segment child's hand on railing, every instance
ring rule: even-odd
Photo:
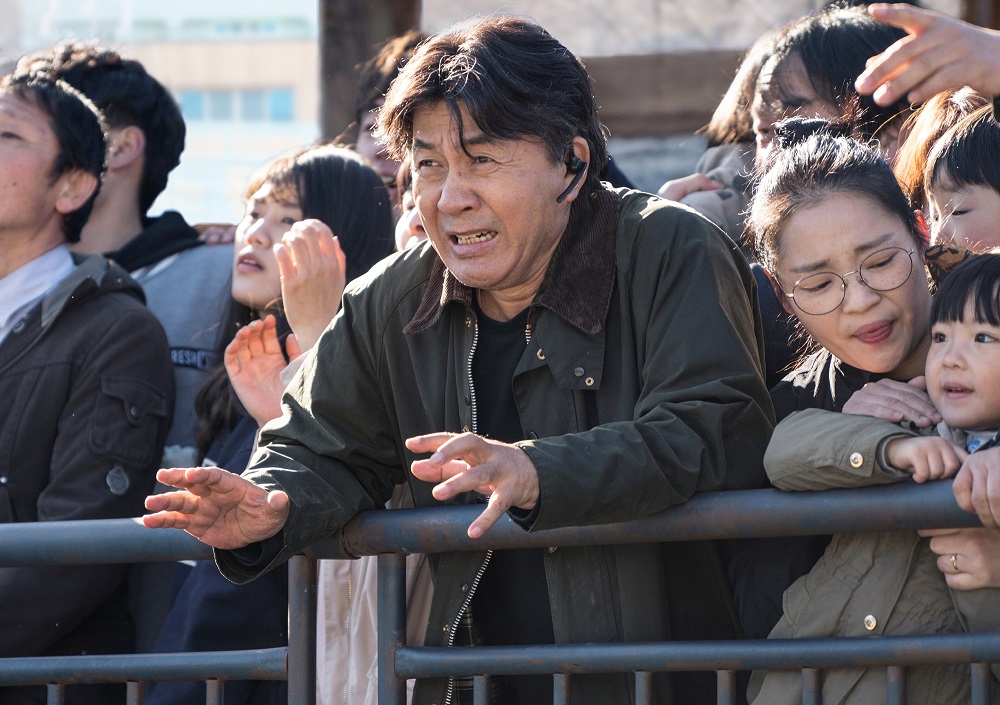
[[[886,442],[884,451],[886,460],[894,468],[911,473],[915,481],[919,483],[951,477],[957,473],[967,455],[965,450],[938,436],[895,437]]]

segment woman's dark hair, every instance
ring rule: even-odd
[[[367,272],[378,261],[392,253],[394,244],[391,201],[380,177],[359,155],[347,148],[325,144],[294,152],[273,162],[264,174],[264,181],[270,184],[279,197],[284,193],[292,196],[302,209],[304,218],[315,218],[326,224],[337,237],[347,260],[347,282]]]
[[[871,97],[860,95],[855,88],[855,80],[865,70],[868,59],[882,52],[907,34],[904,30],[878,22],[862,7],[836,3],[814,12],[791,26],[775,48],[773,61],[780,67],[775,72],[774,83],[780,103],[787,94],[782,84],[780,65],[788,59],[797,58],[802,62],[806,77],[819,98],[840,110],[844,118],[854,124],[858,132],[866,138],[877,137],[880,129],[907,113],[910,106],[904,98],[884,107],[877,105]]]
[[[245,202],[264,184],[269,184],[277,198],[289,198],[298,203],[305,219],[314,218],[325,223],[337,237],[346,259],[347,281],[357,278],[394,250],[392,214],[389,197],[380,177],[353,150],[329,145],[321,145],[295,151],[279,158],[252,177],[244,197]],[[256,313],[246,306],[230,298],[220,329],[216,345],[217,365],[199,391],[195,404],[198,420],[197,439],[199,451],[202,456],[212,444],[236,424],[243,412],[221,361],[225,348],[234,338],[238,330],[256,317]],[[283,345],[289,331],[279,299],[269,304],[262,313],[272,313],[277,317],[279,337]]]
[[[996,326],[1000,326],[1000,254],[982,254],[970,258],[955,267],[947,276],[941,284],[932,304],[931,315],[931,323],[964,323],[967,306],[971,303],[975,322]]]
[[[923,186],[926,193],[933,193],[934,185],[940,185],[944,180],[954,187],[969,186],[986,186],[1000,193],[1000,127],[994,119],[992,104],[987,104],[963,118],[940,137],[929,152],[925,168]]]
[[[765,164],[750,210],[748,225],[759,261],[768,270],[774,272],[779,254],[779,237],[788,220],[799,210],[815,205],[832,193],[846,193],[864,196],[891,214],[897,216],[905,224],[920,252],[926,248],[926,234],[920,226],[888,164],[877,150],[845,134],[845,127],[820,120],[793,118],[776,125],[776,145]]]
[[[755,138],[751,110],[758,79],[760,72],[787,30],[787,26],[773,32],[765,33],[747,50],[742,59],[732,82],[716,108],[708,124],[701,130],[707,139],[707,147],[713,147],[730,143],[753,142]]]
[[[590,80],[580,60],[536,23],[513,17],[493,17],[462,24],[436,35],[419,46],[391,86],[376,123],[376,137],[394,158],[402,160],[412,147],[414,113],[420,108],[441,103],[447,105],[454,118],[464,148],[462,107],[486,137],[497,140],[536,139],[545,145],[554,164],[567,160],[575,137],[583,137],[590,147],[590,162],[585,185],[595,189],[608,158],[605,132],[600,122]]]
[[[910,201],[911,207],[918,210],[924,210],[927,204],[927,190],[925,186],[925,175],[929,153],[945,133],[965,117],[978,109],[990,104],[990,100],[967,86],[959,89],[950,89],[937,94],[924,103],[920,108],[909,116],[900,131],[900,146],[893,161],[893,169],[900,184]]]

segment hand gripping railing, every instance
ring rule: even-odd
[[[458,507],[367,512],[353,519],[340,533],[292,560],[289,597],[290,623],[287,659],[285,649],[197,654],[103,656],[0,659],[0,685],[49,683],[49,703],[62,703],[62,683],[129,682],[129,704],[142,702],[142,682],[154,680],[209,680],[209,703],[219,702],[223,679],[288,679],[290,704],[310,705],[315,699],[315,559],[379,554],[379,702],[383,705],[405,704],[405,679],[446,675],[474,675],[477,703],[486,701],[487,674],[553,673],[556,703],[567,703],[571,674],[593,672],[635,672],[637,703],[651,703],[652,671],[715,670],[718,674],[720,704],[735,702],[735,670],[758,668],[803,669],[803,702],[818,702],[820,667],[888,666],[890,703],[904,703],[902,664],[973,663],[973,703],[989,703],[989,669],[984,664],[1000,660],[1000,637],[986,634],[867,639],[571,645],[521,647],[421,648],[405,646],[405,554],[502,548],[598,545],[744,537],[827,534],[848,531],[979,526],[977,518],[958,509],[948,482],[807,493],[789,493],[767,490],[702,494],[683,505],[634,522],[527,533],[504,519],[482,539],[470,540],[465,532],[480,508]],[[183,532],[145,529],[136,519],[0,525],[0,565],[100,564],[206,558],[210,551]]]

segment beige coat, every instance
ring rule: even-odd
[[[317,614],[317,705],[376,705],[378,685],[377,658],[377,556],[364,556],[357,560],[320,560]],[[407,627],[407,645],[422,645],[433,592],[430,567],[425,554],[413,554],[406,557]],[[399,486],[387,506],[393,508],[414,506],[407,486]],[[413,681],[408,681],[408,703],[412,695]]]
[[[960,593],[948,588],[927,540],[913,531],[837,534],[815,567],[786,590],[783,601],[784,614],[768,638],[864,637],[948,633],[995,628],[1000,619],[1000,590],[982,590]],[[915,434],[893,424],[866,417],[814,409],[793,414],[777,425],[765,457],[765,467],[772,482],[781,489],[812,490],[891,483],[909,476],[880,462],[881,442],[890,437]],[[966,664],[912,667],[906,670],[907,702],[911,705],[941,705],[969,703],[971,695],[970,669]],[[865,705],[886,701],[887,681],[885,668],[828,670],[821,677],[823,705]],[[747,699],[756,705],[801,704],[801,677],[798,671],[755,672],[752,677]],[[993,703],[1000,703],[1000,690],[994,684]]]

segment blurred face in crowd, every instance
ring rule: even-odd
[[[381,178],[389,193],[394,209],[398,209],[398,192],[395,179],[400,162],[394,160],[389,156],[384,147],[373,139],[372,129],[375,121],[376,110],[365,113],[360,117],[355,151],[367,161]]]
[[[397,251],[401,251],[418,244],[428,238],[415,206],[412,189],[408,189],[402,194],[400,202],[401,215],[395,226],[395,242]]]
[[[816,342],[852,367],[906,381],[923,373],[924,357],[928,343],[931,300],[922,264],[921,250],[906,223],[869,197],[855,193],[833,192],[790,216],[780,234],[774,272],[784,294],[794,293],[792,300],[784,296],[786,308],[795,315]],[[889,271],[897,272],[884,281],[885,290],[877,290],[864,283],[861,278],[880,288]],[[842,289],[842,280],[827,274],[841,275],[847,287]],[[842,303],[836,305],[842,291]]]
[[[556,200],[573,180],[564,163],[554,161],[544,143],[528,139],[496,140],[486,137],[462,106],[464,147],[460,141],[457,123],[445,103],[435,103],[417,108],[413,118],[412,162],[414,166],[413,194],[416,206],[429,239],[451,273],[466,286],[479,290],[479,302],[487,316],[506,321],[528,306],[542,283],[546,269],[566,227],[571,204],[578,190],[560,204]],[[573,145],[579,159],[588,161],[587,142],[578,137]]]
[[[840,116],[839,107],[819,97],[810,82],[803,63],[796,53],[792,53],[779,60],[775,56],[765,63],[758,78],[758,83],[751,109],[751,113],[757,146],[757,164],[762,165],[772,144],[774,124],[790,117],[818,118],[834,121]]]
[[[954,243],[974,251],[985,251],[1000,246],[1000,194],[988,185],[956,185],[946,177],[935,180],[927,199],[931,223],[931,233],[934,243]]]
[[[259,312],[269,303],[281,296],[280,275],[276,259],[272,249],[290,229],[293,224],[303,219],[303,213],[294,193],[278,192],[267,182],[247,200],[245,216],[237,228],[234,245],[234,262],[232,288],[233,299]]]

